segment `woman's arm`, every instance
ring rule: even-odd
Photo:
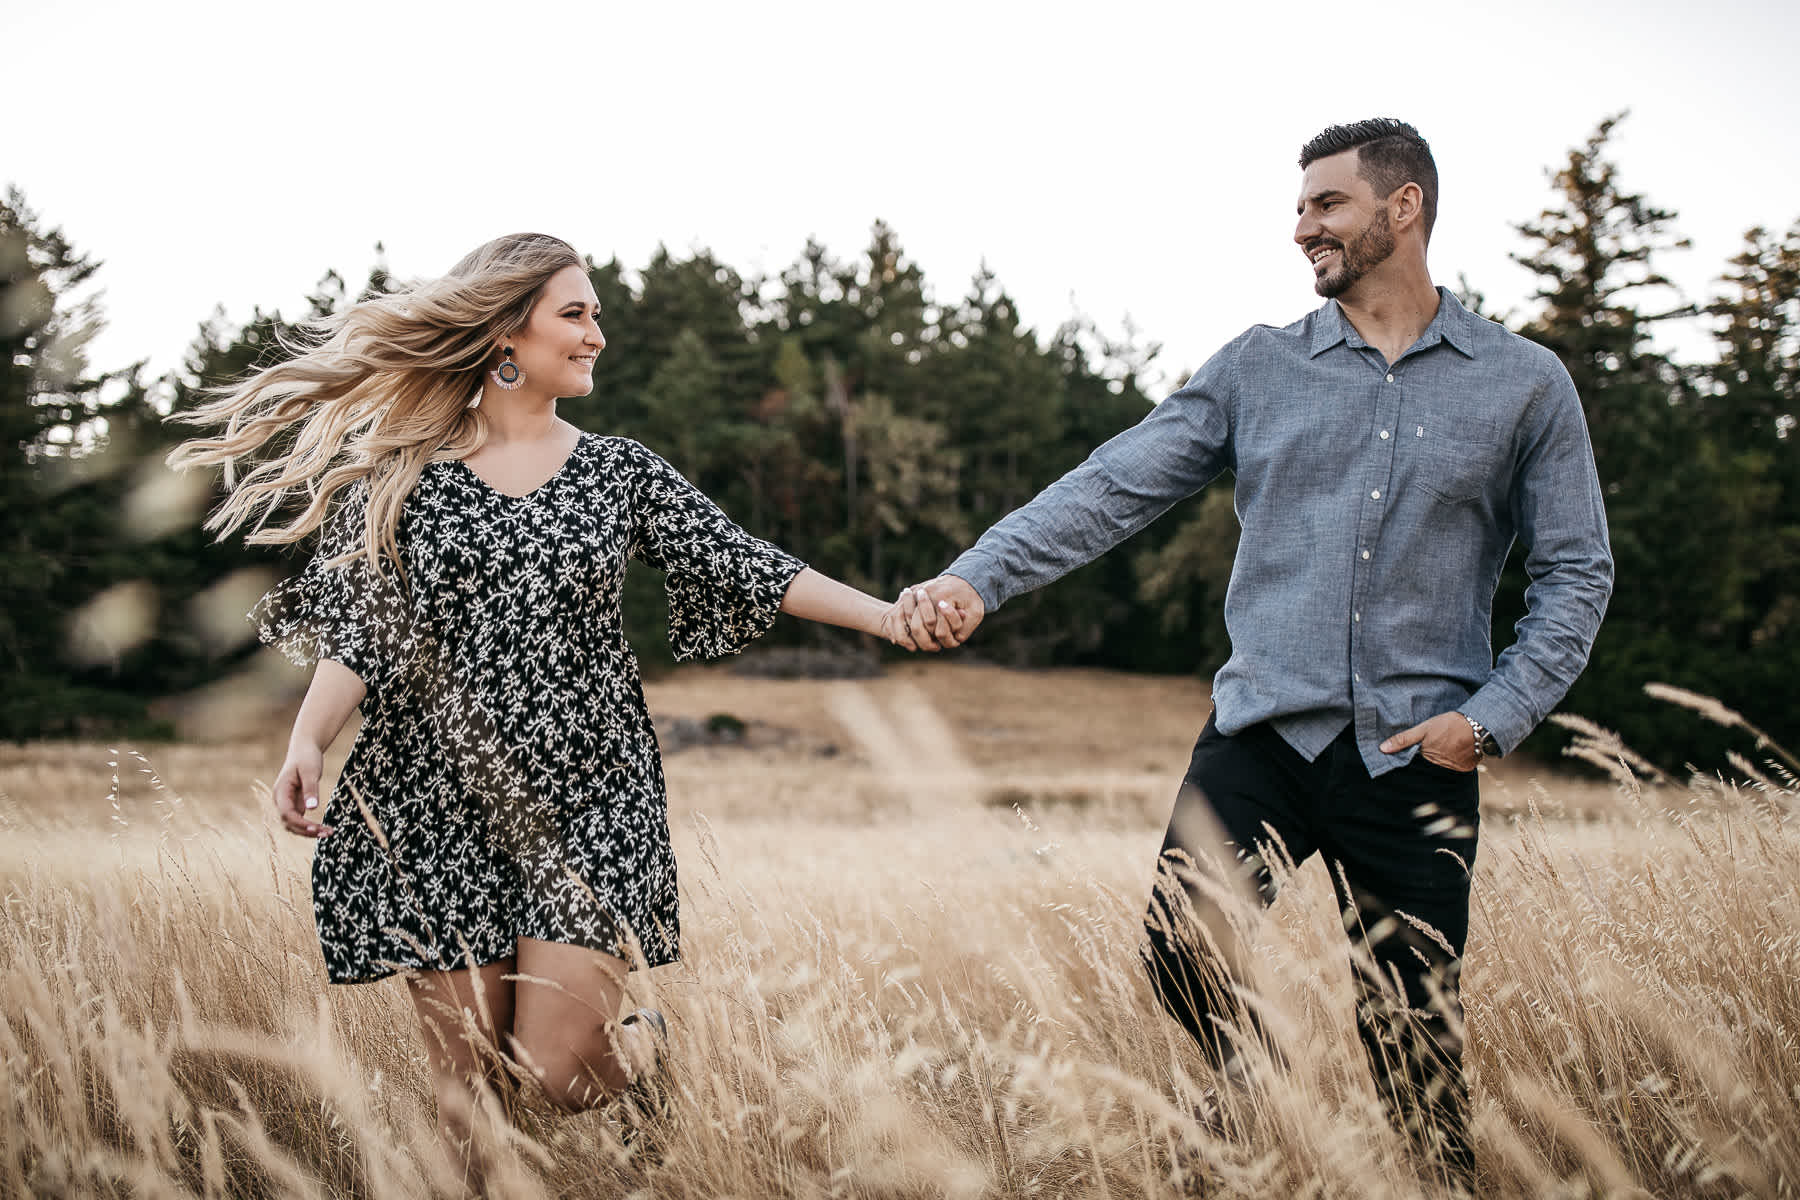
[[[889,604],[806,567],[793,578],[783,598],[781,611],[800,618],[848,628],[875,635],[905,649],[916,651],[918,647],[897,604]],[[945,614],[954,629],[960,624],[960,613]]]
[[[329,659],[321,659],[294,723],[288,753],[273,790],[273,799],[278,817],[288,831],[301,836],[316,837],[331,833],[332,828],[312,821],[310,811],[317,808],[324,750],[334,741],[367,692],[364,683],[350,668]]]

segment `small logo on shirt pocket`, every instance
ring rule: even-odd
[[[1418,444],[1413,463],[1413,482],[1439,500],[1455,504],[1476,502],[1485,496],[1499,468],[1502,448],[1498,431],[1490,421],[1464,421],[1456,424],[1441,422],[1433,425],[1428,437],[1425,424],[1415,424],[1415,440]]]

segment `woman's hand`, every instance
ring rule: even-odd
[[[972,633],[981,616],[949,602],[939,603],[934,611],[930,593],[921,585],[915,588],[906,588],[882,616],[881,634],[893,644],[909,650],[934,652],[958,646]]]
[[[985,604],[972,585],[954,575],[945,575],[903,590],[897,603],[910,633],[918,648],[930,651],[955,648],[963,644],[981,622],[985,614]]]
[[[316,822],[312,816],[319,808],[319,789],[324,754],[318,745],[301,738],[295,738],[290,744],[288,754],[275,783],[272,794],[276,814],[287,831],[299,836],[317,838],[331,833],[334,828]]]
[[[910,632],[905,614],[902,612],[900,604],[896,601],[883,612],[879,620],[878,634],[893,645],[909,651],[915,651],[919,649]]]

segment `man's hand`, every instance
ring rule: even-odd
[[[1383,753],[1394,754],[1418,743],[1422,755],[1432,763],[1457,771],[1474,771],[1478,761],[1473,730],[1461,712],[1451,711],[1439,714],[1384,741],[1379,748]]]
[[[985,605],[973,587],[958,576],[944,575],[925,583],[904,589],[898,602],[915,644],[921,650],[933,651],[961,646],[973,632],[985,615]]]

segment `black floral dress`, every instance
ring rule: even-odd
[[[365,495],[359,484],[333,515],[308,566],[265,596],[251,613],[262,637],[302,664],[326,657],[353,670],[366,685],[362,726],[322,818],[336,830],[319,841],[312,868],[316,923],[329,978],[338,983],[378,980],[402,966],[439,970],[494,962],[513,955],[518,937],[582,945],[627,957],[634,941],[652,967],[676,959],[679,935],[675,865],[667,826],[665,783],[635,659],[623,636],[620,591],[631,556],[666,571],[670,640],[677,659],[732,654],[769,629],[801,561],[740,529],[664,460],[630,439],[583,434],[558,474],[522,498],[493,490],[460,461],[431,462],[404,503],[398,538],[405,570],[378,577],[360,557],[334,568],[330,561],[362,545]]]

